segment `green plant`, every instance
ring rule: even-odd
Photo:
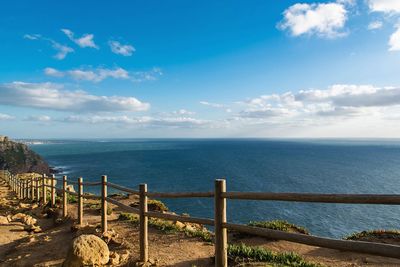
[[[242,244],[237,245],[235,244],[230,244],[228,247],[228,256],[230,260],[237,261],[253,261],[264,262],[274,264],[278,264],[278,266],[304,267],[317,267],[322,265],[313,263],[307,262],[300,256],[295,253],[278,253],[259,247],[253,247]]]
[[[344,237],[344,239],[349,240],[358,240],[364,238],[379,238],[396,239],[400,239],[400,231],[398,230],[368,230],[370,231],[366,231],[358,232],[354,233],[346,237]]]
[[[186,236],[193,237],[197,237],[206,242],[212,242],[213,240],[213,236],[211,232],[207,230],[199,230],[201,229],[193,230],[185,229],[184,232]]]
[[[193,230],[185,228],[181,228],[169,221],[161,220],[162,219],[149,218],[148,222],[149,226],[156,228],[164,233],[168,233],[183,232],[186,236],[193,237],[197,237],[201,239],[206,242],[212,242],[212,233],[207,230],[197,229]],[[139,223],[139,216],[135,214],[131,213],[120,213],[118,219],[124,221],[128,221],[136,225]]]
[[[131,213],[120,213],[118,219],[124,221],[128,221],[134,224],[138,224],[139,222],[139,216],[135,214]]]
[[[78,201],[76,196],[71,194],[67,194],[67,199],[68,203],[77,203]]]
[[[168,207],[162,202],[158,200],[153,199],[149,199],[148,202],[148,209],[152,211],[168,211]]]
[[[250,226],[258,227],[288,232],[294,232],[308,235],[309,233],[304,227],[295,225],[288,222],[284,220],[275,220],[271,221],[252,221],[247,224]]]

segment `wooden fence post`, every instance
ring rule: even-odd
[[[28,196],[28,188],[27,179],[24,179],[23,182],[23,199],[26,199]]]
[[[54,207],[55,205],[55,176],[53,173],[51,176],[51,206]]]
[[[78,223],[79,225],[83,225],[83,190],[83,179],[84,178],[80,177],[78,179]]]
[[[46,180],[46,176],[44,173],[42,176],[42,204],[45,205],[46,205],[47,199],[47,193]]]
[[[102,177],[102,189],[101,208],[101,216],[102,224],[101,222],[103,234],[104,233],[106,233],[108,229],[107,228],[107,200],[106,202],[107,194],[107,177],[108,176],[104,175]]]
[[[35,194],[34,187],[34,179],[35,178],[31,177],[30,182],[30,199],[33,200],[35,199],[35,195],[33,194]]]
[[[26,198],[29,199],[30,195],[29,185],[30,183],[30,179],[26,179],[25,181],[26,187],[25,189],[26,193]]]
[[[18,195],[21,200],[22,197],[22,180],[20,179],[18,179]]]
[[[39,203],[40,201],[40,195],[39,180],[41,178],[37,177],[35,179],[35,185],[36,193],[35,191],[36,195],[36,202]]]
[[[140,225],[140,261],[146,263],[148,260],[148,218],[145,213],[147,213],[148,209],[147,200],[146,192],[147,194],[147,184],[140,184],[139,187],[139,191],[140,197],[139,206],[140,208],[139,213],[140,219],[139,217]]]
[[[214,217],[215,223],[214,227],[215,235],[215,267],[228,267],[227,260],[227,229],[223,225],[226,221],[226,198],[222,197],[222,193],[226,192],[226,183],[224,179],[217,179],[215,182],[215,197],[214,195],[215,201],[215,213]]]
[[[25,197],[25,180],[21,180],[21,199],[24,199]]]
[[[63,178],[63,184],[62,188],[63,192],[63,198],[62,205],[63,217],[67,217],[68,213],[68,209],[67,190],[67,176],[64,175]]]

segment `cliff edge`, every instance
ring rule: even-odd
[[[41,173],[50,174],[50,169],[48,164],[36,153],[30,149],[27,145],[20,143],[12,141],[7,137],[0,135],[0,169],[6,169],[15,174],[19,173],[34,172]]]

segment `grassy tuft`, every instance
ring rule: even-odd
[[[284,220],[275,220],[271,221],[252,221],[247,224],[250,226],[265,228],[269,229],[282,231],[287,232],[292,232],[304,234],[308,235],[309,234],[308,230],[301,226],[298,226],[294,224],[292,224]]]
[[[135,214],[131,213],[120,213],[118,219],[124,221],[128,221],[134,224],[138,224],[139,222],[139,216]]]
[[[213,240],[213,236],[211,232],[206,230],[202,230],[196,229],[198,230],[192,230],[184,229],[184,232],[186,236],[193,237],[197,237],[206,242],[212,242]]]
[[[400,231],[398,230],[369,230],[371,231],[367,231],[357,232],[352,234],[344,238],[344,239],[349,240],[359,240],[365,238],[378,238],[396,239],[400,239]]]
[[[169,221],[161,220],[162,219],[149,218],[148,222],[150,226],[159,230],[165,233],[170,233],[183,232],[186,236],[193,237],[197,237],[201,239],[206,242],[212,242],[212,233],[207,230],[203,230],[199,229],[194,230],[183,228],[178,227],[173,223]],[[139,223],[139,216],[135,214],[131,213],[120,213],[118,220],[128,221],[136,225]]]
[[[67,194],[67,199],[68,203],[77,203],[78,201],[77,197],[75,195]]]
[[[278,253],[259,247],[253,247],[242,244],[237,245],[233,244],[228,246],[228,257],[232,260],[236,262],[245,261],[264,262],[280,266],[305,267],[320,267],[321,265],[305,261],[302,257],[295,253]]]

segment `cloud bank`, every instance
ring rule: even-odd
[[[25,107],[62,111],[94,113],[95,112],[107,112],[130,111],[145,111],[150,108],[150,104],[141,101],[133,97],[113,96],[99,96],[90,94],[84,91],[73,91],[64,89],[64,86],[58,84],[48,83],[36,83],[14,82],[12,83],[4,84],[0,84],[0,104]]]

